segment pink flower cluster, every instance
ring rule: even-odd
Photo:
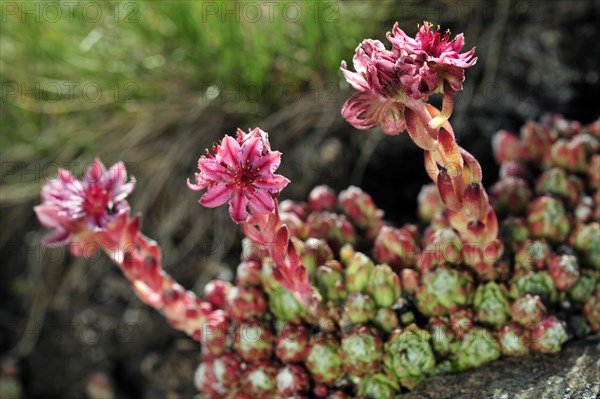
[[[244,222],[248,217],[248,206],[253,214],[265,214],[273,212],[275,208],[274,198],[290,181],[284,177],[273,173],[280,165],[281,152],[271,150],[267,133],[258,128],[246,133],[238,129],[236,138],[226,135],[218,146],[213,146],[213,154],[208,152],[198,160],[198,168],[199,172],[195,174],[196,184],[192,184],[188,179],[188,186],[193,190],[207,190],[200,199],[201,205],[211,208],[220,206],[229,201],[229,214],[236,223]]]
[[[125,219],[129,213],[130,208],[126,198],[133,190],[135,185],[135,179],[127,180],[127,174],[123,163],[119,162],[107,170],[100,160],[96,159],[89,167],[81,181],[77,179],[67,170],[59,168],[57,178],[48,182],[42,189],[42,204],[34,208],[40,222],[52,231],[44,237],[44,243],[57,245],[70,244],[72,253],[77,256],[86,255],[90,255],[88,243],[94,243],[104,235],[110,234],[112,226],[124,224]]]
[[[416,102],[426,101],[430,95],[439,92],[444,93],[445,100],[454,93],[461,90],[464,79],[464,69],[473,66],[478,58],[473,57],[475,49],[460,54],[464,44],[464,36],[460,34],[451,40],[449,31],[442,35],[439,29],[434,31],[430,23],[424,22],[414,39],[410,37],[395,24],[393,30],[386,35],[392,46],[391,50],[387,50],[384,44],[378,40],[366,39],[357,48],[353,60],[354,72],[347,69],[346,63],[342,61],[341,68],[347,81],[358,91],[345,104],[341,113],[355,128],[367,130],[380,124],[385,134],[398,134],[406,128],[404,113],[404,107],[414,107]]]

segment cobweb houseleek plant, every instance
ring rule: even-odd
[[[48,245],[69,245],[74,256],[88,256],[99,247],[123,272],[140,299],[164,314],[170,324],[201,343],[202,359],[193,380],[204,396],[211,398],[355,397],[388,398],[415,387],[429,376],[461,371],[506,356],[521,356],[533,351],[556,353],[568,339],[600,331],[600,120],[587,126],[556,116],[525,124],[519,135],[501,130],[493,140],[494,153],[501,166],[499,180],[491,186],[489,197],[483,186],[481,167],[475,158],[457,144],[450,121],[454,94],[461,90],[466,68],[475,64],[474,49],[461,53],[465,42],[462,33],[454,38],[425,22],[412,39],[396,25],[388,35],[389,49],[380,41],[367,39],[357,47],[352,70],[342,61],[342,74],[357,91],[345,104],[341,114],[359,130],[380,126],[384,133],[394,135],[406,130],[414,142],[425,151],[425,167],[434,184],[426,185],[418,197],[420,225],[393,226],[368,194],[354,186],[338,194],[326,186],[314,187],[306,202],[278,201],[279,194],[291,181],[277,173],[282,153],[271,149],[267,133],[258,128],[227,135],[199,158],[194,181],[187,181],[190,189],[203,192],[199,202],[209,208],[228,204],[230,218],[242,228],[244,247],[234,282],[214,280],[205,285],[203,298],[181,286],[163,270],[159,245],[141,233],[141,215],[132,215],[127,198],[136,184],[120,162],[108,169],[97,159],[80,181],[64,169],[42,189],[42,204],[34,208],[41,223],[52,231],[43,240]],[[441,111],[427,102],[435,94],[443,95]]]

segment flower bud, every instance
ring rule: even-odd
[[[303,326],[286,323],[281,331],[277,336],[276,341],[276,355],[283,363],[296,363],[303,362],[308,355],[309,349],[309,330]]]
[[[375,241],[374,253],[377,260],[379,262],[388,264],[398,271],[404,267],[416,265],[416,258],[418,254],[418,246],[415,237],[410,230],[405,228],[399,229],[388,226],[384,226],[380,230]]]
[[[567,341],[568,337],[567,338],[566,326],[564,322],[559,320],[555,316],[550,316],[538,324],[532,332],[532,348],[538,352],[549,353],[555,353],[559,352],[563,343]]]
[[[582,146],[573,145],[569,140],[564,139],[560,139],[553,143],[549,151],[545,152],[544,156],[543,163],[546,168],[557,166],[565,169],[571,172],[581,172],[585,170],[586,166],[586,152],[584,147]]]
[[[468,272],[460,271],[446,267],[439,267],[433,271],[422,276],[421,283],[416,293],[417,307],[422,314],[429,316],[447,315],[470,303],[472,299],[473,291],[473,281]]]
[[[258,361],[249,364],[244,372],[242,377],[244,393],[249,395],[252,398],[261,398],[272,397],[276,391],[276,378],[278,371],[278,369],[276,365],[267,361]]]
[[[393,398],[399,393],[400,387],[393,376],[383,373],[379,373],[370,375],[363,377],[358,386],[358,395],[362,397],[380,399]]]
[[[350,219],[354,225],[361,229],[365,230],[372,226],[376,225],[377,221],[383,216],[383,212],[376,207],[372,198],[358,187],[351,186],[339,194],[339,206]]]
[[[329,212],[319,212],[321,213],[312,212],[308,217],[306,222],[308,230],[308,236],[325,239],[331,248],[337,251],[346,243],[354,244],[356,241],[356,234],[352,225],[346,218],[345,216],[336,214]]]
[[[553,279],[548,272],[528,272],[526,273],[519,273],[515,275],[511,281],[510,287],[511,295],[516,298],[528,294],[535,296],[538,295],[545,304],[555,303],[558,297]]]
[[[548,152],[553,143],[557,138],[556,134],[543,129],[540,125],[532,121],[529,121],[522,127],[520,132],[522,145],[526,153],[527,160],[534,162],[540,162],[544,156],[544,154]]]
[[[310,372],[315,382],[320,384],[333,385],[337,380],[343,376],[343,363],[341,358],[338,353],[339,349],[339,343],[335,337],[327,334],[317,336],[313,339],[305,365]]]
[[[229,282],[217,280],[212,280],[207,283],[204,288],[204,296],[207,301],[215,308],[223,308],[225,301],[226,296],[232,286]]]
[[[280,287],[270,294],[268,301],[269,309],[276,318],[282,321],[286,321],[298,323],[300,322],[306,313],[306,308],[301,304],[298,301],[292,292],[281,287]]]
[[[347,266],[345,278],[346,280],[346,286],[349,292],[360,292],[365,290],[374,267],[374,262],[361,252],[356,252]]]
[[[583,308],[583,314],[594,332],[600,331],[600,288],[597,288],[594,294],[589,297],[586,301]]]
[[[516,322],[527,328],[537,325],[546,315],[547,311],[540,297],[527,294],[515,300],[511,306],[511,311],[512,319]]]
[[[323,239],[310,238],[305,241],[302,252],[302,263],[307,270],[310,276],[314,276],[315,271],[318,266],[325,264],[325,262],[333,258],[333,253],[331,249]]]
[[[279,211],[287,213],[293,213],[297,216],[302,220],[306,219],[308,215],[309,211],[309,204],[305,202],[298,202],[290,200],[284,200],[279,203]]]
[[[499,358],[501,354],[500,346],[495,337],[493,332],[487,329],[477,327],[469,331],[457,345],[454,351],[455,360],[458,370],[464,370],[481,366],[486,363],[490,362]]]
[[[313,188],[309,195],[309,203],[312,211],[318,211],[316,212],[327,211],[332,211],[336,209],[337,203],[337,195],[333,189],[328,186],[324,185],[320,185]]]
[[[575,205],[581,195],[582,188],[582,182],[574,176],[568,176],[564,170],[559,168],[553,168],[546,171],[536,179],[536,193],[539,195],[543,195],[547,194],[555,196],[565,200],[571,205]]]
[[[352,331],[342,336],[340,356],[343,362],[344,370],[352,377],[361,377],[373,374],[379,369],[382,346],[381,338],[373,331],[364,326],[356,326]]]
[[[211,359],[205,359],[196,370],[194,376],[194,384],[199,391],[212,396],[220,396],[228,392],[235,390],[240,384],[241,368],[241,363],[235,355],[231,354],[226,354],[219,357]]]
[[[375,304],[370,296],[359,293],[352,293],[347,298],[344,307],[343,318],[353,324],[358,324],[365,323],[374,318],[375,312]]]
[[[490,193],[490,202],[493,208],[500,214],[506,214],[517,215],[522,213],[526,208],[532,197],[532,193],[527,182],[519,177],[509,177],[498,180],[492,187]]]
[[[305,394],[309,391],[311,382],[310,377],[303,367],[296,365],[288,365],[279,369],[276,378],[277,393],[284,397],[290,397]]]
[[[502,179],[513,177],[518,177],[527,181],[530,177],[530,172],[527,167],[526,164],[521,161],[508,161],[504,162],[500,165],[499,178]]]
[[[510,310],[508,301],[505,295],[505,290],[495,282],[490,282],[479,286],[476,291],[473,302],[474,310],[476,311],[477,319],[482,323],[495,327],[499,327],[510,321]]]
[[[529,206],[527,219],[532,236],[536,238],[545,238],[553,242],[560,242],[564,240],[570,231],[570,224],[564,207],[561,201],[548,196],[542,196],[535,199]]]
[[[234,347],[236,351],[243,360],[251,363],[260,360],[266,360],[270,358],[273,352],[273,336],[266,323],[253,322],[242,322],[237,327],[237,333],[234,339]]]
[[[550,260],[549,267],[549,271],[554,281],[555,287],[559,290],[566,291],[576,283],[580,275],[579,268],[576,257],[572,255],[555,255]]]
[[[463,259],[462,256],[463,245],[462,241],[458,235],[454,230],[449,228],[440,230],[431,230],[424,236],[423,243],[425,248],[421,254],[419,267],[422,273],[426,273],[436,266],[447,264],[461,264]]]
[[[438,191],[437,185],[433,184],[427,184],[422,187],[418,195],[418,216],[422,223],[429,223],[435,215],[444,209],[444,206]]]
[[[520,325],[520,324],[513,322],[502,327],[498,332],[498,341],[500,345],[500,348],[503,354],[509,356],[521,356],[529,353],[529,332]]]
[[[500,130],[492,137],[493,152],[497,162],[501,164],[505,162],[512,161],[522,160],[525,151],[517,135],[511,132],[504,130]]]
[[[231,319],[239,321],[262,317],[265,314],[267,307],[263,294],[258,289],[246,287],[233,287],[228,290],[225,300],[225,310]]]
[[[390,307],[401,297],[401,285],[399,276],[387,265],[376,265],[373,269],[366,289],[367,293],[371,296],[378,307]]]
[[[251,261],[247,262],[242,262],[238,265],[237,269],[235,283],[239,286],[241,285],[246,286],[259,287],[261,284],[261,272],[262,268],[261,264],[255,261]]]
[[[342,272],[342,266],[338,261],[334,260],[326,261],[326,265],[318,266],[316,273],[316,284],[324,300],[327,301],[338,302],[346,298],[347,294],[347,291],[344,285],[344,278]]]
[[[383,361],[387,369],[391,371],[402,385],[410,389],[414,388],[418,383],[424,379],[426,375],[435,365],[435,358],[430,343],[430,335],[428,331],[420,329],[414,324],[400,330],[395,330],[385,344],[384,349]]]
[[[390,308],[379,308],[376,312],[373,322],[386,333],[389,333],[398,327],[399,323],[398,318],[394,309]]]

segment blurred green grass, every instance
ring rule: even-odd
[[[176,1],[76,2],[56,8],[57,3],[31,2],[5,2],[2,8],[2,30],[0,63],[3,92],[2,123],[2,156],[7,161],[53,160],[59,154],[58,160],[67,161],[68,156],[84,159],[98,152],[98,147],[113,139],[106,127],[119,122],[130,123],[150,109],[157,113],[157,106],[166,105],[176,97],[201,98],[217,88],[230,92],[249,87],[258,90],[258,99],[268,99],[275,107],[284,90],[272,91],[273,85],[283,84],[302,89],[315,82],[338,80],[340,59],[349,58],[360,39],[378,31],[389,12],[389,6],[375,6],[370,2],[287,1],[268,2],[206,1]],[[257,112],[257,107],[243,100],[235,102],[233,111],[242,113]],[[3,184],[17,183],[15,174],[3,176]]]

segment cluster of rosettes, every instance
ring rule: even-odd
[[[466,264],[461,237],[450,226],[446,211],[434,184],[424,188],[419,197],[419,215],[426,229],[411,225],[396,227],[385,222],[371,197],[355,186],[337,194],[325,185],[314,188],[306,202],[282,201],[278,213],[288,226],[295,247],[320,300],[316,308],[309,308],[273,277],[273,263],[264,250],[245,239],[244,249],[234,284],[215,280],[206,286],[206,297],[217,315],[204,330],[202,342],[203,361],[196,373],[196,387],[209,397],[253,398],[257,397],[390,398],[404,390],[410,390],[427,377],[470,369],[501,357],[525,355],[531,351],[556,353],[570,336],[581,337],[600,330],[599,245],[598,203],[585,199],[598,194],[598,177],[589,169],[569,170],[552,163],[537,171],[535,160],[511,159],[502,165],[502,174],[492,191],[493,202],[501,209],[501,224],[507,251],[493,263],[500,273],[491,281]],[[525,129],[535,129],[536,136],[576,137],[584,134],[586,165],[598,158],[598,123],[584,128],[554,117],[541,124],[528,124]],[[556,182],[557,168],[578,188],[576,197],[571,191],[555,192],[562,184],[548,184],[548,178]],[[505,209],[499,205],[503,200],[511,203]],[[520,179],[516,186],[508,183],[511,179]],[[579,210],[585,204],[589,212]]]

